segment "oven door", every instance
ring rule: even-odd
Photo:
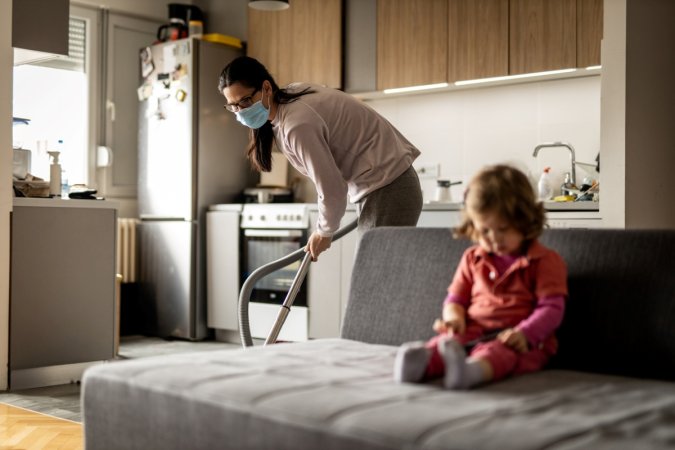
[[[251,273],[263,265],[283,257],[303,247],[307,240],[307,231],[296,229],[245,229],[243,235],[242,284]],[[281,305],[292,284],[300,265],[301,260],[297,261],[264,277],[255,284],[250,301],[255,302]],[[301,287],[292,306],[307,306],[306,281]]]
[[[300,266],[300,260],[259,279],[252,292],[249,305],[249,315],[250,333],[253,338],[267,338],[275,322],[282,304]],[[242,283],[250,273],[265,264],[285,256],[303,247],[307,240],[307,232],[302,230],[250,229],[244,229],[243,240]],[[307,281],[302,284],[278,337],[278,341],[307,341],[309,332],[309,314],[307,304]]]

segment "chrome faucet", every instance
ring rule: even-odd
[[[575,157],[575,151],[571,144],[564,142],[550,142],[546,143],[543,143],[536,146],[533,153],[533,157],[537,157],[538,153],[543,148],[565,147],[570,151],[571,157],[571,165],[570,180],[572,184],[576,186],[576,173],[575,168],[576,164]]]

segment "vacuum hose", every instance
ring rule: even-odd
[[[304,259],[293,282],[280,313],[281,320],[278,319],[270,335],[266,341],[266,344],[276,342],[276,337],[290,308],[286,301],[292,303],[308,270],[311,259],[311,255],[301,248],[286,256],[266,264],[253,271],[245,281],[242,286],[239,297],[239,327],[241,340],[243,347],[250,347],[254,345],[250,333],[250,328],[248,312],[250,299],[254,286],[259,279],[304,257]],[[331,239],[333,243],[353,230],[357,227],[357,218],[355,220],[336,231]]]

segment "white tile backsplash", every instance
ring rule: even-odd
[[[577,161],[594,163],[600,144],[600,76],[592,76],[500,86],[370,100],[369,104],[397,127],[422,153],[415,164],[440,164],[440,177],[466,182],[484,165],[505,162],[515,165],[525,171],[535,184],[544,167],[551,166],[555,185],[561,184],[564,173],[570,171],[570,154],[565,148],[543,149],[535,160],[532,155],[535,145],[547,141],[567,141],[575,147]],[[421,180],[426,200],[433,199],[436,183],[432,180]],[[586,176],[598,177],[596,173],[577,166],[577,177],[579,182]],[[451,187],[452,199],[461,200],[464,185]]]

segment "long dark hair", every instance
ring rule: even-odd
[[[234,84],[239,83],[246,87],[261,90],[265,79],[272,85],[274,103],[281,104],[291,103],[306,94],[315,92],[309,88],[296,92],[290,92],[285,89],[280,89],[264,65],[255,59],[247,56],[240,56],[232,61],[223,69],[219,78],[218,89],[222,95],[223,89]],[[254,168],[259,171],[269,172],[272,167],[272,145],[274,138],[271,122],[267,121],[262,127],[250,130],[250,140],[246,155]]]

